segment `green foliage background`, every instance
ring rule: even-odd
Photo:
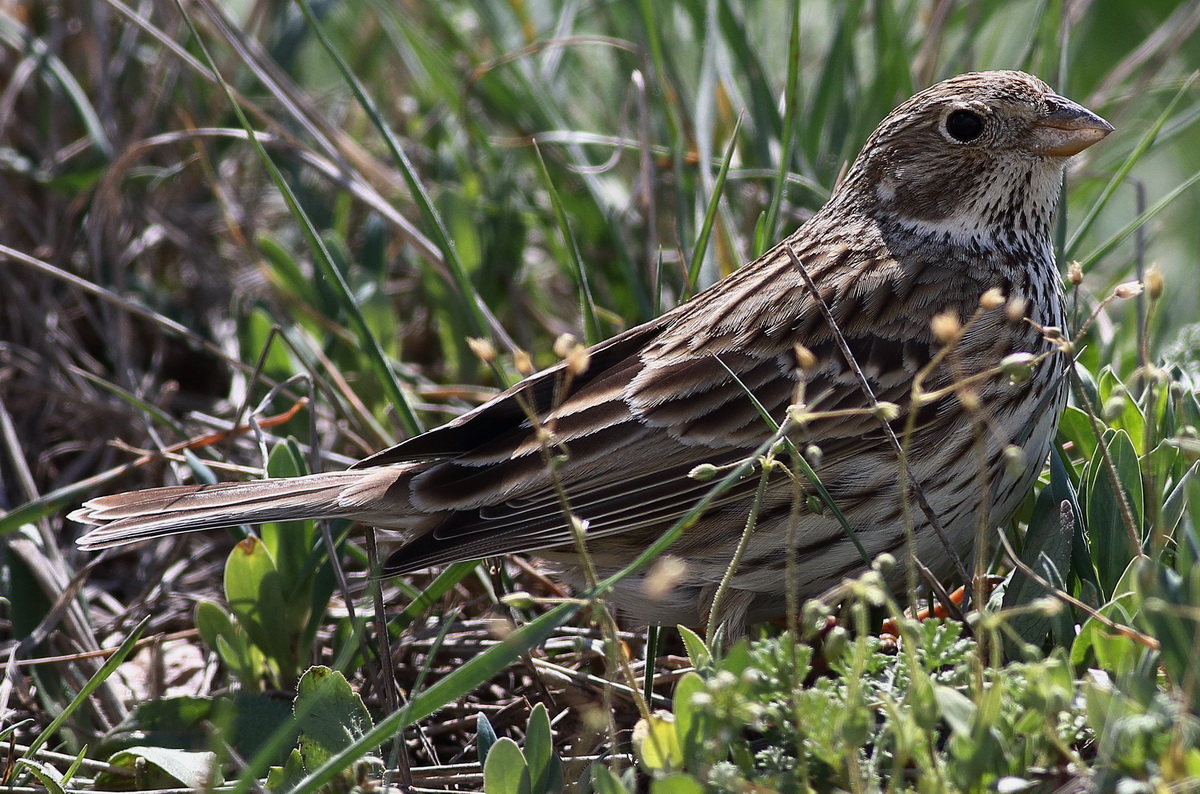
[[[740,3],[719,1],[349,2],[54,2],[0,8],[0,489],[3,497],[0,643],[18,694],[0,718],[43,785],[96,781],[97,768],[45,755],[39,741],[72,755],[168,724],[208,750],[203,720],[263,740],[253,721],[280,713],[260,689],[292,685],[313,660],[346,670],[378,718],[377,739],[338,748],[357,761],[404,725],[418,765],[454,785],[477,785],[442,769],[442,757],[471,756],[475,722],[427,734],[458,701],[469,715],[545,693],[508,665],[533,646],[583,635],[575,605],[525,609],[553,592],[530,573],[462,567],[387,585],[399,677],[413,699],[407,717],[386,701],[362,616],[370,602],[336,595],[326,620],[319,613],[333,573],[324,551],[272,551],[304,600],[288,634],[249,639],[219,610],[203,607],[209,650],[228,663],[186,702],[125,690],[89,659],[16,664],[119,645],[139,633],[189,632],[196,624],[188,597],[221,599],[224,546],[185,559],[172,543],[115,557],[86,572],[62,515],[90,493],[262,470],[268,449],[291,436],[286,469],[333,468],[463,411],[518,377],[517,348],[546,366],[562,332],[592,342],[647,319],[752,258],[820,205],[869,132],[898,101],[935,80],[970,69],[1026,68],[1106,117],[1118,131],[1077,161],[1062,215],[1061,260],[1082,262],[1081,322],[1120,284],[1156,263],[1166,284],[1161,299],[1108,302],[1077,341],[1082,383],[1102,432],[1081,402],[1064,419],[1065,464],[1057,485],[1077,488],[1093,541],[1060,582],[1086,605],[1161,642],[1162,660],[1071,606],[1044,642],[1045,666],[1013,671],[1008,692],[1053,699],[1081,732],[1049,731],[1043,763],[1056,775],[1104,784],[1187,785],[1199,774],[1192,727],[1194,666],[1190,565],[1200,499],[1194,479],[1200,300],[1193,269],[1200,256],[1200,90],[1189,79],[1200,59],[1200,3],[1162,0]],[[990,707],[982,671],[1000,671],[1001,627],[985,624],[980,650],[957,647],[941,663],[974,712],[950,695],[912,703],[929,711],[924,762],[945,773],[938,734],[950,730],[964,759],[993,739],[973,732]],[[609,721],[597,728],[583,705],[552,712],[556,749],[566,758],[629,748],[623,731],[640,717],[633,695],[610,687],[596,700]],[[992,786],[1008,769],[954,767],[960,777],[885,775],[883,765],[828,771],[828,786]],[[495,608],[505,587],[534,594],[508,602],[525,627],[498,645],[476,619]],[[713,782],[712,746],[699,742],[686,770],[643,763],[642,774]],[[584,675],[597,665],[617,679],[614,635],[599,632],[600,648],[558,662]],[[252,758],[239,786],[283,762],[291,733]],[[1143,549],[1105,509],[1134,497]],[[338,546],[335,562],[363,570],[368,552],[355,541]],[[182,449],[172,446],[241,425],[249,413],[265,424]],[[291,766],[275,778],[315,788],[319,770]],[[739,701],[722,712],[737,736],[753,709]],[[1020,734],[1024,711],[1007,711],[996,742]],[[526,709],[514,708],[496,729],[524,733]],[[1089,665],[1114,679],[1113,689],[1082,686]],[[486,337],[500,355],[484,363],[467,340]],[[859,726],[864,700],[831,698],[860,710],[837,718]],[[852,671],[884,665],[861,648]],[[1138,730],[1138,752],[1111,749]],[[1025,523],[1008,531],[1019,551],[1027,537]],[[650,704],[668,705],[666,675]],[[1106,450],[1120,476],[1104,478]],[[859,752],[882,744],[863,733]],[[1153,566],[1129,565],[1145,549]],[[161,711],[133,709],[149,696]],[[152,453],[144,460],[112,439]],[[567,763],[568,782],[586,774]]]

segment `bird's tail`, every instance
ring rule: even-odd
[[[165,487],[93,498],[69,515],[70,519],[96,527],[78,539],[77,545],[83,549],[96,550],[179,533],[277,521],[346,518],[396,526],[396,513],[402,513],[407,497],[408,467],[398,466],[317,474],[294,478],[269,479],[245,482]]]

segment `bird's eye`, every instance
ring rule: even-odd
[[[945,121],[945,128],[948,134],[956,140],[963,143],[971,141],[979,137],[983,130],[984,123],[982,118],[974,111],[959,109],[949,114]]]

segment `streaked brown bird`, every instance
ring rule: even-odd
[[[386,561],[386,575],[508,552],[536,551],[577,583],[580,562],[543,452],[547,443],[560,458],[553,471],[575,515],[586,522],[588,550],[601,575],[623,567],[693,506],[714,483],[689,476],[698,465],[728,466],[748,458],[772,433],[760,410],[782,423],[799,393],[808,417],[790,432],[871,556],[906,552],[901,474],[893,433],[952,550],[941,541],[928,513],[909,504],[916,556],[939,577],[952,572],[955,553],[967,558],[980,523],[992,528],[1010,520],[1045,461],[1066,396],[1065,359],[1052,338],[1065,322],[1064,300],[1052,250],[1051,225],[1067,160],[1113,130],[1103,119],[1020,71],[963,74],[932,86],[897,107],[878,127],[825,206],[797,231],[765,254],[675,309],[587,350],[588,368],[568,378],[565,363],[540,373],[443,426],[368,457],[347,471],[251,482],[168,487],[94,498],[70,516],[95,527],[78,541],[84,549],[98,549],[176,533],[279,520],[346,518],[406,532],[407,541]],[[686,564],[673,590],[652,599],[641,576],[625,580],[612,599],[636,623],[702,625],[743,533],[760,478],[752,473],[715,500],[670,550]],[[733,629],[784,614],[788,530],[797,493],[783,472],[769,477],[749,540],[718,615]],[[816,596],[867,566],[836,518],[801,500],[794,559],[800,597]],[[865,389],[895,409],[880,412]]]

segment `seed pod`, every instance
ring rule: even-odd
[[[932,319],[930,324],[934,339],[943,344],[950,344],[956,341],[961,334],[962,328],[961,322],[957,316],[950,312],[945,312],[935,315]]]
[[[1023,297],[1016,297],[1009,301],[1006,307],[1006,316],[1010,322],[1017,322],[1023,319],[1026,315],[1026,310],[1029,302]]]
[[[528,352],[518,348],[513,354],[514,364],[518,372],[523,376],[528,376],[534,373],[534,368],[532,359]]]
[[[1032,377],[1035,358],[1033,354],[1026,352],[1018,352],[1006,356],[1000,363],[1000,371],[1007,375],[1011,383],[1019,385],[1026,382]]]
[[[984,292],[981,297],[979,304],[981,308],[989,310],[997,308],[1003,305],[1006,301],[1003,291],[999,287],[994,287]]]
[[[495,359],[496,351],[494,346],[491,341],[483,338],[469,337],[467,341],[468,346],[472,353],[482,362],[489,365]]]
[[[1113,292],[1116,297],[1122,299],[1129,299],[1140,295],[1143,291],[1143,286],[1141,282],[1137,281],[1128,281],[1117,285],[1114,289]]]
[[[881,420],[890,422],[898,417],[900,413],[900,406],[893,402],[879,401],[875,407],[873,412],[876,418]]]
[[[1012,476],[1017,476],[1024,472],[1027,466],[1024,452],[1020,447],[1013,445],[1007,445],[1004,450],[1004,454],[1006,469]]]
[[[814,368],[817,364],[816,356],[808,348],[801,344],[797,343],[794,347],[798,367],[802,371],[806,371]]]
[[[1071,284],[1078,287],[1083,281],[1084,276],[1081,264],[1077,261],[1073,261],[1069,264],[1068,273],[1068,279]]]
[[[823,452],[821,448],[813,443],[805,447],[803,455],[806,461],[813,467],[819,467],[823,459]]]
[[[558,336],[555,341],[553,347],[553,351],[558,358],[565,359],[569,353],[577,344],[577,340],[571,333],[563,333]]]
[[[1164,289],[1164,279],[1161,271],[1157,264],[1153,264],[1146,273],[1145,283],[1148,296],[1152,301],[1156,301],[1162,296]]]

